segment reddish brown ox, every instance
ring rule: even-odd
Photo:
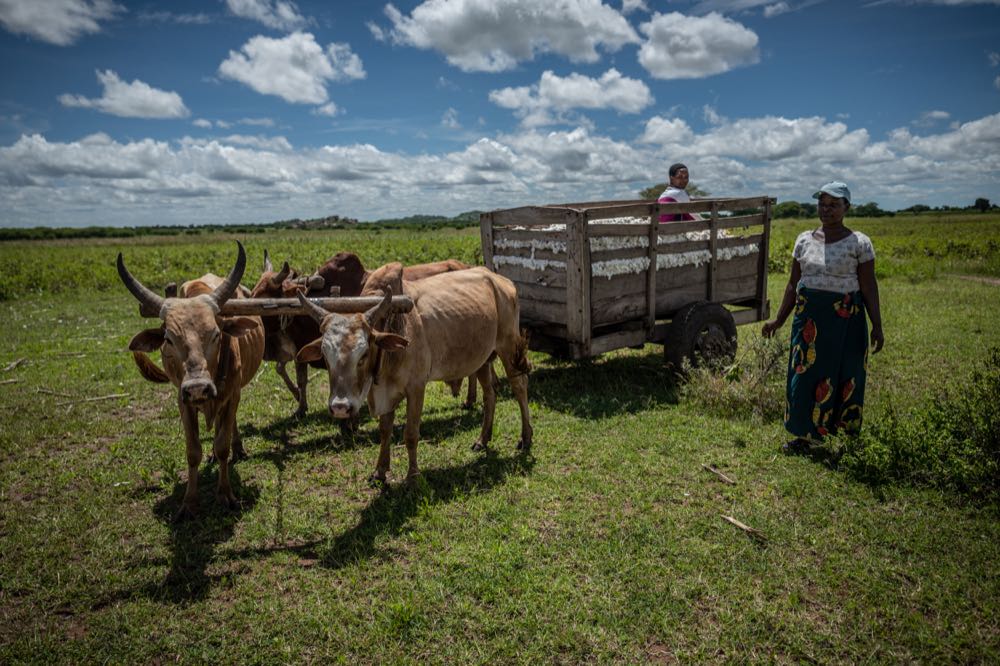
[[[244,248],[239,242],[236,265],[223,281],[211,275],[182,285],[180,298],[162,298],[144,286],[128,272],[120,252],[116,261],[121,280],[143,307],[157,311],[163,323],[160,327],[141,331],[129,343],[143,376],[154,381],[169,381],[177,387],[180,415],[185,434],[188,468],[187,490],[175,520],[195,516],[198,504],[197,481],[202,452],[199,436],[198,413],[204,414],[207,426],[215,429],[213,451],[219,466],[217,497],[220,504],[231,508],[238,505],[229,480],[230,449],[243,452],[236,417],[243,387],[253,378],[263,358],[264,334],[258,317],[223,317],[219,315],[221,306],[236,294],[246,263]],[[144,354],[159,349],[162,353],[163,368],[162,372]]]
[[[405,398],[407,404],[404,437],[409,459],[407,478],[419,474],[416,453],[426,383],[435,380],[453,380],[476,373],[483,386],[484,413],[481,433],[472,448],[483,451],[491,441],[496,397],[490,378],[492,357],[500,356],[521,412],[521,439],[517,448],[528,449],[533,442],[527,398],[527,340],[518,329],[519,311],[516,289],[511,281],[483,267],[441,274],[414,282],[404,281],[402,265],[394,262],[375,271],[367,280],[363,295],[385,294],[382,303],[363,314],[344,315],[326,312],[300,295],[300,300],[320,325],[323,335],[300,351],[297,358],[303,362],[324,358],[330,373],[329,411],[334,418],[347,419],[357,414],[365,399],[372,414],[378,416],[381,447],[373,481],[384,482],[389,468],[389,448],[396,406]],[[414,305],[410,312],[389,315],[390,297],[395,292],[411,297]]]
[[[359,296],[371,273],[365,269],[359,257],[352,252],[339,252],[329,259],[311,276],[299,277],[285,262],[280,271],[275,271],[265,250],[264,272],[251,292],[252,298],[293,298],[304,289],[309,297],[329,296],[335,287],[341,296]],[[263,317],[266,340],[264,360],[275,361],[277,372],[299,404],[294,416],[303,416],[307,411],[308,366],[325,367],[322,359],[309,364],[296,362],[296,383],[292,382],[284,365],[294,359],[296,353],[320,335],[318,324],[309,316],[283,317]],[[469,265],[454,259],[405,267],[402,272],[405,280],[414,281],[442,273],[467,269]],[[470,377],[466,400],[463,406],[470,409],[476,401],[476,385],[474,377]],[[459,395],[462,379],[449,383],[454,397]],[[350,430],[349,424],[344,422],[345,429]]]

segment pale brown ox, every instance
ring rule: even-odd
[[[372,481],[385,483],[390,464],[390,444],[395,408],[405,397],[407,405],[404,437],[409,459],[407,479],[419,473],[416,451],[426,383],[435,380],[455,380],[476,373],[483,387],[484,413],[481,434],[472,447],[476,450],[486,449],[492,437],[496,395],[490,378],[492,358],[499,355],[521,412],[521,439],[517,448],[528,449],[533,441],[527,397],[527,339],[518,329],[519,311],[516,289],[511,281],[483,267],[441,274],[414,282],[402,280],[402,264],[393,263],[374,271],[367,281],[363,295],[385,294],[381,304],[362,314],[330,314],[300,295],[300,299],[321,326],[322,336],[302,349],[297,356],[301,363],[324,357],[330,373],[329,413],[337,420],[355,416],[366,399],[371,413],[379,417],[380,453]],[[413,300],[412,311],[390,315],[391,294],[400,292]]]
[[[263,272],[250,293],[252,298],[295,298],[297,293],[304,291],[309,297],[322,297],[336,295],[330,291],[335,287],[340,296],[350,297],[360,295],[372,272],[365,269],[363,263],[355,253],[342,251],[331,257],[310,276],[300,276],[284,262],[280,271],[276,271],[265,249]],[[295,362],[296,378],[294,384],[286,371],[286,363],[295,360],[296,353],[320,335],[317,323],[308,315],[296,316],[271,316],[262,318],[265,331],[265,361],[274,361],[276,370],[288,389],[298,402],[294,417],[301,417],[307,413],[308,363]],[[413,281],[448,272],[467,269],[471,266],[453,258],[440,261],[403,267],[403,279]],[[477,394],[475,377],[470,375],[464,408],[470,409],[474,406]],[[454,397],[459,395],[463,379],[448,382]],[[344,420],[341,424],[343,432],[352,432],[356,423]],[[312,363],[312,367],[324,367],[321,359]]]
[[[217,498],[221,505],[232,509],[239,505],[230,484],[229,467],[231,449],[242,455],[243,450],[236,419],[242,389],[253,377],[263,360],[264,336],[259,317],[221,317],[219,313],[223,304],[236,293],[247,262],[243,246],[238,243],[238,257],[235,266],[224,281],[212,275],[182,284],[181,298],[163,298],[148,289],[128,272],[120,252],[116,261],[121,280],[143,307],[158,312],[163,323],[160,327],[144,330],[133,337],[129,344],[143,377],[153,381],[170,382],[178,388],[177,400],[186,440],[188,475],[186,493],[175,520],[192,517],[198,512],[198,469],[202,459],[202,449],[199,437],[198,412],[204,414],[207,427],[215,429],[213,452],[219,467]],[[145,354],[160,349],[164,369],[158,368]]]

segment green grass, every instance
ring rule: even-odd
[[[0,429],[0,663],[185,662],[500,663],[841,662],[997,662],[1000,658],[1000,523],[996,506],[905,483],[868,484],[808,457],[783,457],[777,451],[785,436],[779,421],[745,412],[721,413],[679,393],[666,376],[659,347],[613,352],[588,362],[566,363],[536,354],[529,386],[535,430],[532,456],[515,453],[519,424],[516,404],[502,383],[493,451],[484,456],[468,450],[478,431],[479,409],[465,413],[440,383],[429,388],[419,452],[423,479],[411,488],[395,482],[382,494],[366,486],[377,455],[376,424],[367,420],[356,438],[344,440],[322,411],[327,381],[317,374],[310,388],[311,413],[299,422],[289,418],[296,406],[269,365],[245,391],[240,417],[250,459],[235,466],[235,488],[243,510],[227,514],[214,503],[215,467],[202,467],[200,517],[177,528],[168,522],[184,491],[183,438],[171,389],[142,381],[125,349],[129,337],[150,323],[137,317],[135,301],[114,281],[113,256],[123,248],[131,270],[151,286],[229,267],[235,252],[231,236],[137,242],[13,243],[0,245],[9,292],[0,309],[0,382]],[[977,220],[978,227],[921,218],[858,221],[878,250],[887,348],[871,360],[867,423],[903,406],[920,405],[971,374],[1000,326],[1000,286],[950,276],[952,272],[1000,276],[991,258],[918,255],[905,248],[954,242],[983,248],[1000,233],[1000,219]],[[276,234],[245,239],[254,271],[265,248],[308,269],[339,249],[355,248],[367,263],[476,257],[476,230]],[[808,222],[776,224],[774,262],[790,238]],[[725,513],[765,533],[766,541],[754,541],[720,518]],[[740,328],[742,348],[753,346],[757,325]],[[701,466],[713,465],[738,482],[727,486]],[[785,276],[771,275],[771,302],[777,303]],[[405,470],[405,450],[393,447],[393,472]]]

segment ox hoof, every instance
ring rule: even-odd
[[[488,443],[484,443],[478,440],[472,445],[471,450],[474,451],[479,452],[488,450]]]
[[[387,480],[385,476],[380,477],[373,473],[368,479],[368,485],[373,488],[378,489],[383,491],[388,489],[388,484]]]
[[[301,419],[305,417],[307,413],[307,408],[301,407],[295,411],[292,416],[296,419]]]
[[[240,503],[233,493],[229,493],[228,495],[224,494],[217,494],[216,499],[218,504],[227,510],[231,511],[240,509]]]
[[[516,449],[520,451],[529,451],[531,447],[531,441],[522,439],[517,443]]]
[[[471,410],[475,407],[475,403],[473,402],[463,402],[461,406],[462,410]]]
[[[180,524],[196,518],[197,513],[195,509],[185,504],[173,515],[172,522],[175,524]]]

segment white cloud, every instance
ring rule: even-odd
[[[324,52],[311,33],[296,32],[277,40],[259,35],[250,39],[238,52],[230,51],[229,57],[218,66],[220,75],[243,83],[259,93],[279,96],[290,103],[325,104],[328,100],[326,81],[341,81],[365,77],[361,61],[347,44],[332,43]]]
[[[654,102],[651,92],[642,81],[623,76],[613,67],[597,79],[574,73],[566,77],[560,77],[549,70],[543,73],[538,84],[527,87],[507,88],[491,91],[489,99],[499,106],[512,109],[524,120],[526,126],[539,126],[563,121],[558,117],[551,116],[550,111],[563,112],[573,109],[613,109],[623,113],[638,113]]]
[[[213,22],[212,16],[204,13],[175,13],[167,11],[145,11],[138,14],[137,18],[141,21],[164,23],[174,23],[182,25],[207,25]]]
[[[913,124],[920,127],[928,127],[947,120],[951,117],[949,112],[939,110],[933,110],[922,113],[919,118],[913,121]]]
[[[556,53],[573,61],[593,63],[599,60],[597,46],[611,52],[639,40],[634,30],[619,12],[597,0],[562,0],[558,2],[539,2],[531,0],[426,0],[406,16],[391,4],[385,6],[385,12],[392,24],[390,35],[395,43],[442,52],[449,63],[465,71],[482,71],[495,72],[513,69],[519,62],[531,60],[540,53]]]
[[[209,120],[200,118],[195,120],[191,123],[195,126],[200,128],[207,129],[212,127],[212,122]]]
[[[988,57],[991,67],[996,67],[1000,66],[1000,53],[996,52],[988,52]]]
[[[778,2],[765,6],[763,13],[764,18],[770,18],[792,11],[787,2]]]
[[[302,29],[309,24],[309,20],[302,16],[294,2],[279,0],[226,0],[226,5],[230,12],[239,17],[257,21],[270,28],[289,32]]]
[[[645,0],[622,0],[622,14],[628,14],[637,11],[641,11],[648,12],[649,10]]]
[[[182,118],[191,115],[179,94],[154,88],[139,80],[135,80],[130,83],[123,82],[113,70],[97,71],[97,77],[104,89],[102,97],[94,99],[78,95],[64,94],[59,96],[60,103],[68,107],[92,108],[113,115],[123,117],[154,118]]]
[[[321,106],[320,106],[313,110],[313,114],[321,116],[332,117],[336,116],[340,110],[334,102],[330,102]]]
[[[453,214],[463,210],[497,208],[545,202],[633,198],[638,190],[665,179],[665,166],[674,161],[686,162],[697,185],[717,196],[771,195],[783,199],[806,200],[819,184],[837,176],[852,185],[860,201],[877,201],[886,209],[915,204],[971,203],[977,196],[992,196],[1000,179],[1000,113],[963,123],[954,129],[916,136],[911,128],[898,128],[885,140],[873,140],[866,130],[818,117],[786,118],[768,116],[728,120],[719,115],[719,124],[697,131],[677,115],[651,117],[633,142],[602,136],[585,127],[551,132],[528,129],[475,141],[460,150],[439,154],[388,152],[367,144],[294,147],[285,138],[236,134],[220,138],[188,138],[168,143],[150,139],[120,142],[100,133],[69,142],[50,141],[39,134],[27,134],[11,145],[0,146],[0,225],[34,225],[41,217],[53,224],[95,224],[257,222],[334,213],[367,219],[430,212]],[[388,187],[395,196],[383,196]]]
[[[725,72],[737,67],[754,64],[759,61],[758,38],[753,31],[740,24],[717,13],[711,13],[702,17],[692,17],[675,12],[668,14],[655,14],[650,21],[641,25],[640,30],[648,37],[639,50],[639,62],[657,79],[701,78]]]
[[[703,106],[703,116],[706,122],[712,125],[719,125],[727,122],[727,119],[719,114],[715,108],[707,104]]]
[[[998,76],[994,81],[994,87],[1000,90],[1000,76]]]
[[[442,126],[449,129],[460,129],[461,125],[458,119],[458,112],[453,108],[449,107],[442,116],[441,123]]]
[[[968,6],[984,4],[989,5],[1000,5],[1000,0],[877,0],[863,6],[867,7],[891,4],[914,5],[921,4],[925,4],[945,6]]]
[[[60,46],[67,46],[72,44],[83,35],[101,32],[101,22],[112,19],[125,8],[109,0],[0,0],[0,23],[7,31],[18,34],[25,34],[40,40]]]
[[[388,33],[381,27],[373,21],[366,21],[365,24],[376,41],[382,42],[386,42],[389,37]]]

